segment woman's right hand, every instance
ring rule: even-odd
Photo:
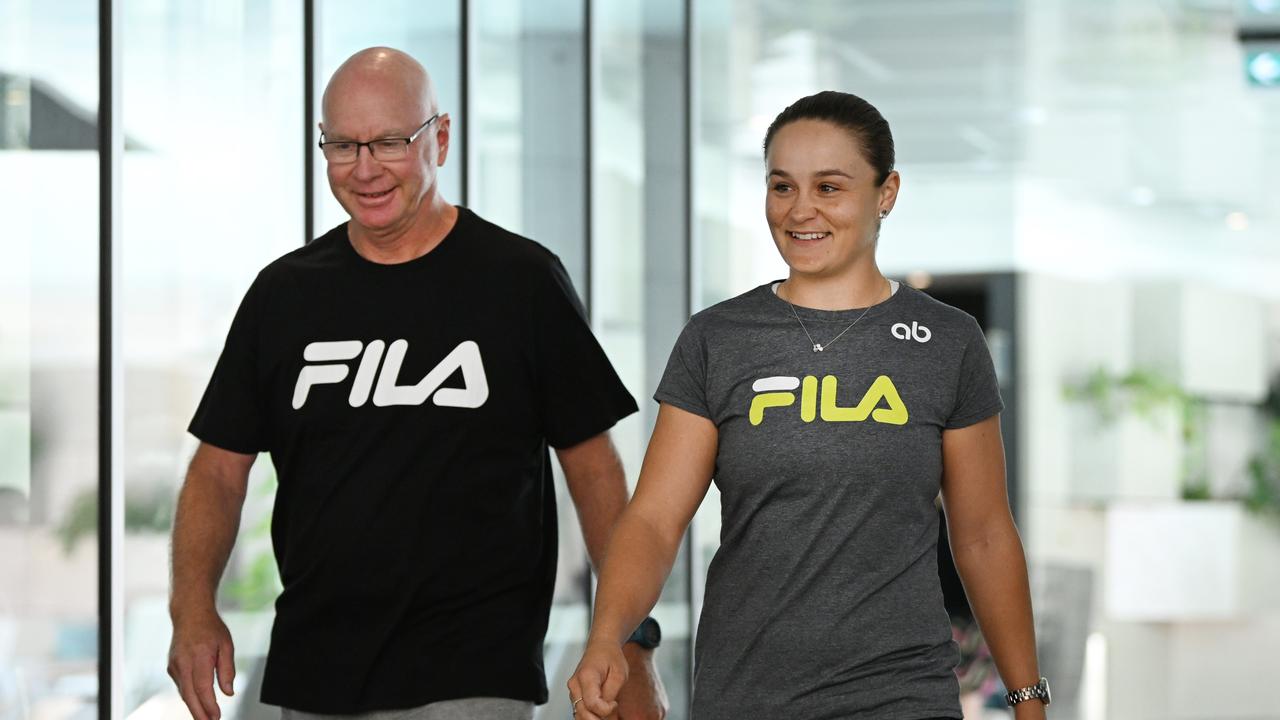
[[[605,639],[593,639],[589,638],[582,659],[567,685],[576,720],[603,720],[613,714],[617,708],[616,698],[628,675],[628,664],[619,643]]]

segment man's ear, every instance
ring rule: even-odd
[[[443,113],[436,121],[435,135],[438,147],[437,166],[444,166],[447,157],[450,143],[451,120],[449,114]]]

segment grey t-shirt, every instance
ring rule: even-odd
[[[934,503],[942,475],[942,430],[973,424],[1003,409],[991,357],[974,318],[907,286],[873,308],[837,342],[829,342],[864,311],[794,308],[823,352],[816,352],[788,305],[767,284],[696,314],[682,330],[654,399],[711,419],[720,433],[714,479],[723,500],[721,542],[709,569],[695,656],[694,720],[757,718],[864,718],[910,720],[941,716],[961,717],[954,667],[959,658],[943,603],[936,559],[938,520]]]

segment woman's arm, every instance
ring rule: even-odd
[[[1040,681],[1026,563],[1021,541],[1010,512],[1006,486],[1004,449],[997,415],[968,427],[944,431],[942,441],[944,469],[942,491],[952,553],[971,606],[1006,687],[1016,689],[1033,685]],[[1014,706],[1017,720],[1043,719],[1045,706],[1035,699]]]
[[[627,663],[621,651],[624,642],[656,602],[673,563],[683,535],[711,483],[719,435],[711,420],[664,403],[660,409],[634,494],[614,529],[601,571],[591,631],[583,657],[568,686],[572,700],[579,700],[574,709],[579,720],[598,720],[614,712],[618,690],[625,683]]]

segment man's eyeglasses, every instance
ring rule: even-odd
[[[319,146],[328,162],[336,164],[348,164],[357,162],[360,147],[367,147],[373,159],[380,161],[391,161],[403,159],[407,156],[409,146],[425,131],[427,127],[439,117],[438,113],[427,120],[408,137],[385,137],[366,142],[344,141],[325,141],[322,136]]]

